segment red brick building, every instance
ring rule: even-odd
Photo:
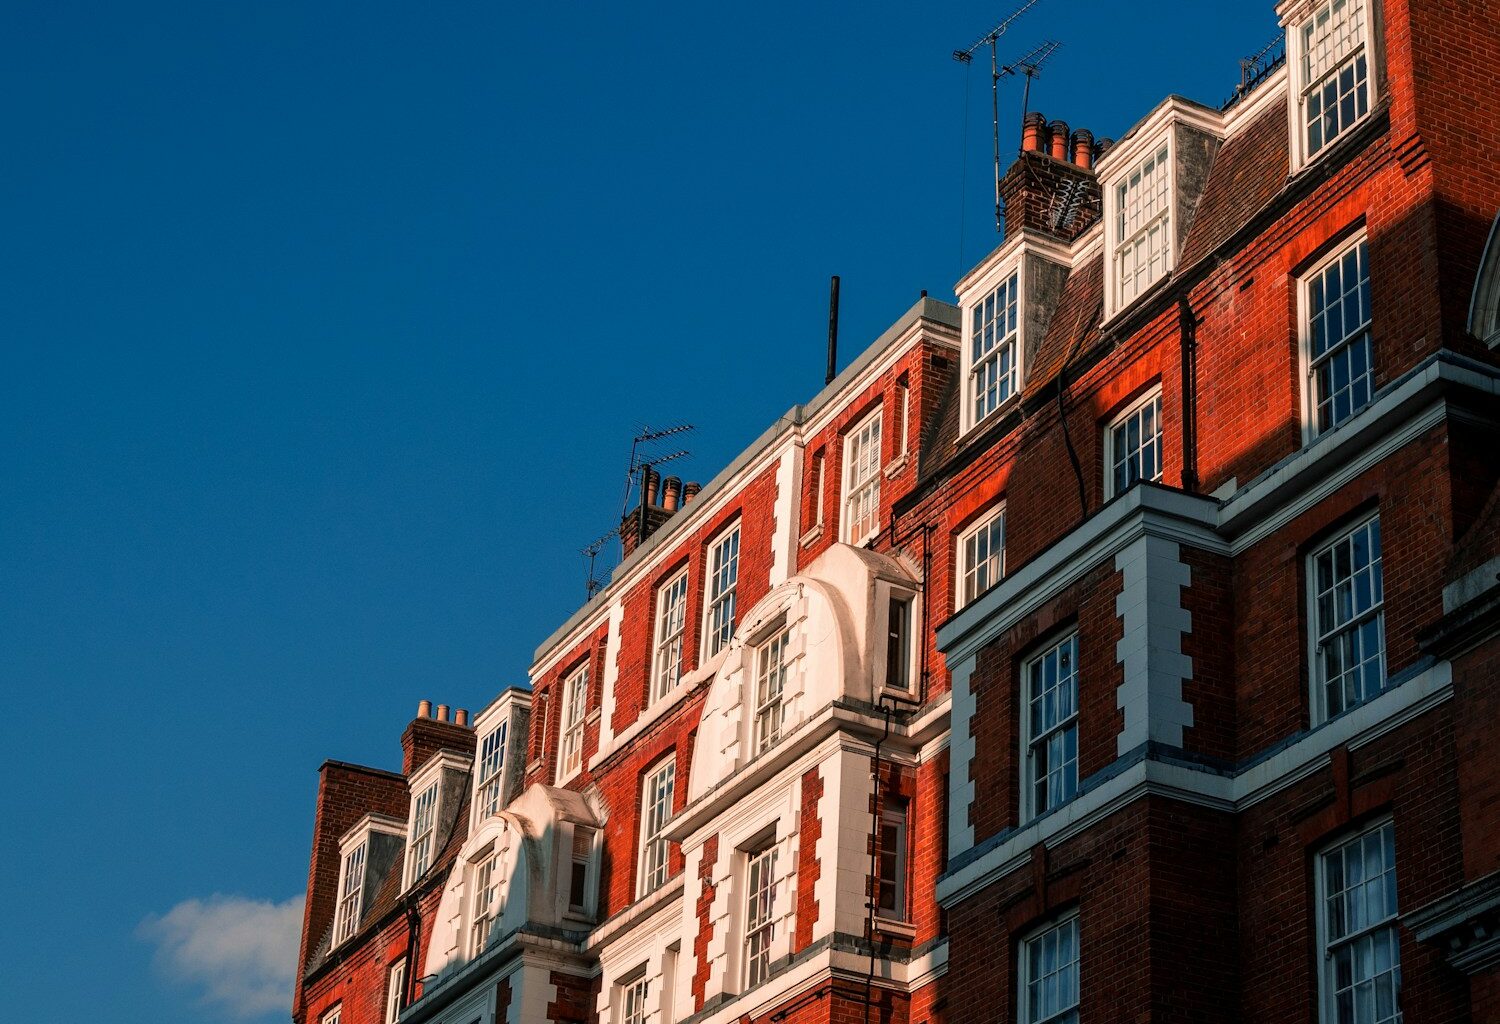
[[[407,731],[402,775],[330,763],[323,767],[294,1019],[299,1023],[683,1022],[1454,1021],[1500,1019],[1500,490],[1500,162],[1500,29],[1489,5],[1447,0],[1305,0],[1280,6],[1289,54],[1222,110],[1170,96],[1116,143],[1033,114],[1003,185],[1005,240],[956,286],[957,305],[923,298],[810,402],[790,409],[703,490],[648,477],[611,582],[537,648],[528,690],[508,690],[469,724],[424,710]]]

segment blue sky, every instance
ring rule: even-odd
[[[0,161],[0,582],[0,744],[16,767],[1,838],[9,926],[0,933],[10,1016],[42,1024],[104,1017],[116,1024],[285,1020],[297,898],[304,885],[318,764],[327,757],[398,767],[400,731],[422,697],[475,709],[523,675],[534,647],[583,598],[582,546],[615,521],[630,437],[639,424],[696,423],[684,476],[706,480],[776,416],[821,385],[828,274],[842,274],[844,358],[872,339],[926,290],[947,299],[959,272],[992,246],[986,69],[964,72],[949,57],[1006,13],[982,2],[803,4],[68,3],[12,2],[0,46],[5,156]],[[1052,34],[1065,44],[1034,92],[1035,109],[1117,137],[1170,91],[1217,104],[1237,83],[1239,60],[1276,34],[1272,2],[1178,6],[1042,0],[1004,42],[1012,56]],[[964,90],[971,90],[966,217],[960,217]],[[1021,95],[1005,86],[1003,142],[1014,149]]]

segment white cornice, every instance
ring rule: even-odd
[[[1050,236],[1029,228],[1024,228],[1011,238],[1002,243],[959,280],[954,289],[961,307],[968,305],[966,299],[976,292],[982,293],[998,281],[1002,271],[1007,271],[1026,254],[1037,254],[1066,267],[1074,266],[1074,248]]]
[[[1180,123],[1218,137],[1224,135],[1224,117],[1218,112],[1173,94],[1165,99],[1100,158],[1095,169],[1103,191],[1107,193],[1109,188],[1146,156],[1151,148],[1159,143],[1171,127]]]
[[[1027,864],[1038,842],[1052,849],[1143,797],[1157,795],[1228,813],[1239,813],[1329,765],[1331,752],[1342,745],[1354,750],[1411,721],[1453,697],[1451,664],[1443,661],[1331,721],[1302,735],[1299,739],[1236,775],[1228,775],[1173,762],[1145,758],[1034,823],[1018,830],[989,850],[938,880],[935,893],[941,906],[950,907]]]
[[[1267,107],[1287,96],[1289,75],[1287,62],[1283,61],[1281,65],[1224,114],[1223,128],[1226,138],[1232,137],[1258,117]]]
[[[403,819],[372,812],[366,814],[339,839],[341,855],[345,855],[370,833],[374,832],[404,838],[407,822]]]

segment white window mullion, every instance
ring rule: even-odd
[[[787,660],[790,634],[788,628],[783,627],[758,647],[755,654],[754,732],[755,752],[759,754],[769,748],[780,736],[786,713],[783,698],[787,672]]]
[[[1321,853],[1316,876],[1318,938],[1321,949],[1319,973],[1323,1022],[1329,1024],[1356,1020],[1365,1024],[1401,1024],[1400,996],[1401,984],[1395,861],[1394,825],[1389,819]]]
[[[1003,579],[1005,570],[1004,549],[1005,525],[1005,509],[1003,505],[960,534],[957,545],[957,552],[959,561],[957,607],[962,608]]]
[[[587,693],[589,682],[589,667],[586,663],[564,680],[564,713],[560,777],[569,776],[580,769],[582,764],[583,736],[586,717]]]
[[[1076,913],[1022,941],[1020,945],[1017,975],[1018,1015],[1019,1024],[1073,1024],[1078,1020],[1080,955],[1078,918]]]
[[[1323,721],[1380,693],[1385,687],[1383,600],[1383,566],[1380,521],[1375,515],[1312,554],[1309,568],[1313,651],[1314,707]]]
[[[746,867],[745,951],[745,985],[749,989],[769,977],[771,959],[771,947],[774,939],[775,921],[773,914],[776,889],[775,871],[777,854],[774,846],[750,856]]]
[[[1025,702],[1021,711],[1025,761],[1021,804],[1024,817],[1029,820],[1058,806],[1076,795],[1078,786],[1077,724],[1078,718],[1078,636],[1075,632],[1025,663]]]

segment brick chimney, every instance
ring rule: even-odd
[[[453,721],[449,720],[447,705],[439,705],[436,714],[432,714],[430,701],[421,701],[418,714],[402,735],[403,763],[403,775],[409,776],[440,750],[447,749],[469,756],[473,756],[476,746],[476,739],[472,728],[467,725],[467,711],[460,710]],[[465,721],[459,722],[461,716]]]
[[[620,533],[624,555],[628,556],[698,493],[700,487],[696,482],[684,484],[678,477],[667,477],[664,482],[656,472],[649,468],[645,469],[641,504],[626,514],[621,523]]]
[[[1091,132],[1083,128],[1072,132],[1063,120],[1048,122],[1042,113],[1029,112],[1022,127],[1022,151],[1001,180],[1000,190],[1005,213],[1004,236],[1008,240],[1025,227],[1071,243],[1100,217],[1100,191],[1093,167],[1100,150]]]

